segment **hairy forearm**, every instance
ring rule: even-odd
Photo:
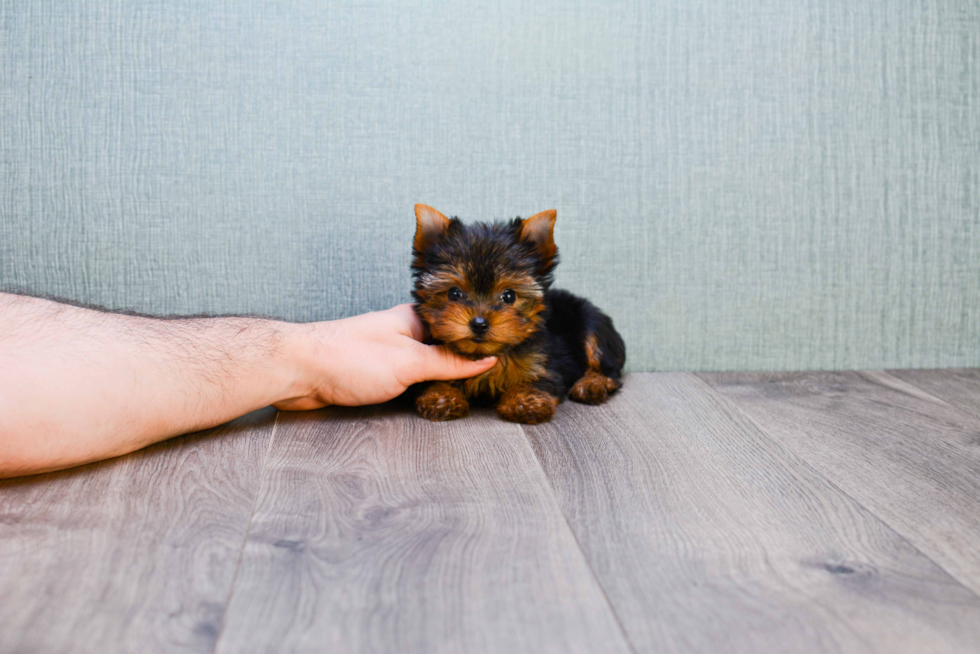
[[[160,319],[100,312],[29,297],[0,294],[0,477],[58,469],[127,453],[168,437],[220,424],[250,411],[299,394],[301,367],[297,365],[296,338],[302,326],[255,318],[202,318]]]
[[[44,300],[0,293],[0,478],[59,469],[123,454],[175,435],[210,427],[271,404],[282,410],[307,410],[333,404],[356,406],[384,402],[400,395],[412,384],[431,379],[461,379],[485,372],[497,362],[493,357],[477,361],[466,360],[441,347],[421,344],[426,332],[410,304],[334,321],[297,324],[243,317],[161,319],[97,311]]]

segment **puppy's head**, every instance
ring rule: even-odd
[[[545,318],[544,294],[552,281],[552,273],[558,261],[553,236],[556,210],[545,211],[523,220],[519,218],[506,222],[464,224],[457,218],[450,219],[429,206],[415,205],[417,224],[413,250],[414,297],[419,315],[426,323],[433,337],[460,354],[473,359],[502,354],[526,340],[541,328]]]

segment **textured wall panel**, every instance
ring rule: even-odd
[[[612,314],[628,340],[632,369],[777,369],[980,365],[980,7],[974,0],[904,2],[864,0],[678,0],[670,2],[359,3],[355,6],[309,2],[0,2],[0,284],[150,312],[259,312],[299,320],[339,317],[408,300],[412,204],[420,201],[465,218],[507,217],[557,207],[562,285],[591,297]]]

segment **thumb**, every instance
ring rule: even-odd
[[[497,357],[488,357],[474,362],[456,355],[443,346],[427,345],[422,345],[423,351],[422,363],[419,370],[423,381],[434,380],[452,380],[473,377],[491,368],[497,361]]]

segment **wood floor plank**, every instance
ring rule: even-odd
[[[64,472],[0,481],[0,651],[5,653],[88,652],[211,652],[229,593],[274,424],[275,411],[268,408],[213,430],[174,439],[127,456]]]
[[[771,436],[813,466],[895,529],[964,584],[980,594],[980,421],[919,389],[882,372],[869,373],[839,372],[831,373],[729,373],[700,375],[735,403]]]
[[[980,652],[980,598],[804,462],[773,441],[727,401],[691,374],[631,374],[621,394],[599,408],[564,404],[553,422],[525,429],[572,527],[636,652],[885,652]]]
[[[275,652],[521,653],[628,652],[628,647],[610,609],[575,542],[521,429],[484,410],[452,423],[430,423],[411,413],[385,407],[354,410],[334,409],[281,416],[217,651],[222,653]]]
[[[886,371],[891,375],[921,388],[929,393],[980,419],[980,369],[942,369],[940,370],[892,370]]]

